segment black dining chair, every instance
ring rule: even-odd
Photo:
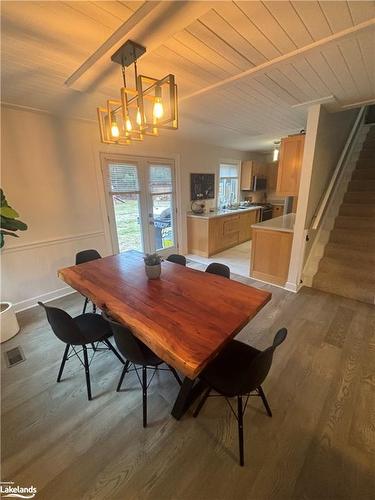
[[[186,260],[185,256],[177,254],[172,254],[168,256],[166,260],[170,262],[186,266]]]
[[[75,261],[76,265],[102,258],[98,251],[94,249],[87,249],[89,250],[84,250],[77,253]],[[89,300],[89,299],[85,297],[85,300],[83,309],[82,313],[85,313]],[[93,312],[96,312],[96,306],[97,305],[93,304]]]
[[[229,279],[230,277],[230,268],[224,264],[218,263],[215,262],[208,265],[205,271],[205,272],[222,276]]]
[[[108,349],[112,351],[123,365],[125,362],[110,342],[108,337],[112,336],[112,332],[108,324],[100,315],[92,313],[82,314],[76,317],[72,317],[65,311],[55,307],[47,306],[41,302],[37,304],[44,308],[49,323],[54,333],[66,345],[56,382],[60,382],[66,362],[71,356],[77,356],[85,371],[88,400],[92,399],[90,376],[89,367],[96,351],[94,344],[103,343]],[[88,359],[88,345],[92,345],[93,353],[91,359]],[[83,354],[83,361],[80,356],[81,351]]]
[[[238,425],[240,466],[244,466],[243,418],[250,395],[260,397],[269,417],[273,417],[271,410],[261,385],[267,376],[271,368],[274,351],[285,339],[288,331],[283,327],[276,334],[271,346],[262,351],[236,340],[232,340],[219,356],[212,361],[203,371],[199,377],[205,383],[207,387],[194,413],[194,417],[197,417],[212,390],[216,391],[219,395],[224,396],[232,411],[236,417]],[[228,398],[237,397],[237,414],[233,408]],[[243,406],[243,399],[245,395],[246,400]]]
[[[165,363],[142,342],[134,336],[130,329],[115,321],[110,317],[108,313],[103,312],[102,315],[108,322],[112,330],[118,350],[127,360],[121,374],[116,391],[119,392],[126,374],[131,371],[135,371],[142,388],[143,400],[143,427],[147,427],[147,389],[157,369],[164,370],[158,366]],[[171,371],[180,386],[181,381],[175,369],[167,364],[168,369],[164,369]],[[147,380],[147,372],[148,368],[154,370],[154,372],[149,380]],[[142,368],[142,380],[137,371],[140,367]],[[130,367],[132,363],[133,368]]]

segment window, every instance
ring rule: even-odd
[[[220,163],[219,188],[219,194],[218,201],[219,207],[226,205],[230,203],[237,203],[239,200],[239,163]]]

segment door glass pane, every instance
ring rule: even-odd
[[[154,227],[154,242],[156,251],[174,246],[174,233],[172,211],[172,193],[164,194],[152,195],[152,203]]]
[[[110,185],[109,190],[113,192],[135,192],[139,191],[138,174],[137,170],[137,166],[133,165],[119,164],[109,164],[109,175]]]
[[[130,194],[112,195],[118,241],[119,249],[120,253],[127,250],[137,250],[143,252],[143,244],[140,213],[140,205],[139,194],[135,193],[128,193]]]
[[[149,174],[150,178],[149,182],[150,188],[150,193],[168,193],[172,192],[172,176],[171,167],[168,166],[152,165],[151,164]]]

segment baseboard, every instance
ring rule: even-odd
[[[303,284],[296,285],[295,283],[291,282],[286,282],[284,289],[288,290],[289,291],[294,293],[298,293],[298,292],[303,285]]]
[[[48,302],[77,292],[69,286],[67,286],[38,296],[22,301],[13,304],[16,313],[29,309],[36,306],[38,301],[44,302]]]

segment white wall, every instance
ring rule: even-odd
[[[302,268],[312,244],[312,237],[306,246],[306,235],[323,196],[354,123],[358,113],[358,109],[335,113],[328,113],[322,105],[312,105],[309,110],[306,130],[306,134],[296,217],[287,288],[293,291],[299,290]]]
[[[149,137],[142,143],[124,147],[101,145],[96,123],[58,118],[47,114],[2,106],[2,186],[9,202],[20,214],[20,218],[29,225],[28,231],[19,233],[20,238],[7,238],[2,253],[2,297],[17,304],[19,309],[33,305],[38,299],[47,300],[71,291],[55,275],[59,268],[73,264],[75,252],[85,248],[96,248],[104,255],[112,252],[106,215],[104,190],[100,166],[100,152],[104,152],[161,157],[171,157],[176,160],[180,190],[180,252],[186,252],[186,212],[190,206],[190,172],[217,173],[220,160],[239,160],[250,157],[246,153],[205,144],[179,139],[171,132],[158,138]]]
[[[314,151],[312,168],[305,221],[305,228],[310,227],[313,217],[324,194],[340,156],[354,123],[358,113],[358,109],[354,109],[337,113],[329,113],[322,107],[320,110],[315,147]]]

